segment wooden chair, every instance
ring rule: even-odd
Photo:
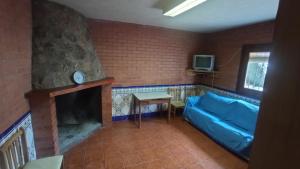
[[[4,145],[0,147],[0,169],[61,169],[62,167],[63,160],[63,156],[55,156],[32,161],[28,162],[28,157],[26,139],[25,132],[23,129],[19,129]]]
[[[182,100],[181,95],[182,92],[181,89],[175,88],[170,88],[169,90],[168,88],[168,93],[173,96],[171,102],[171,111],[173,115],[174,120],[175,118],[177,109],[181,109],[184,108],[185,104],[186,103]]]

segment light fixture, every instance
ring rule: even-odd
[[[167,16],[174,17],[200,4],[205,2],[206,1],[208,0],[187,0],[181,1],[183,0],[179,1],[178,0],[176,1],[180,3],[178,3],[174,6],[170,8],[172,9],[166,10],[166,12],[164,12],[164,15]]]

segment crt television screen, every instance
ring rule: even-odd
[[[204,68],[210,68],[211,64],[211,59],[213,58],[209,57],[196,57],[196,62],[195,66],[197,67]]]

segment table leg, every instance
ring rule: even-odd
[[[141,114],[142,116],[141,109],[141,102],[139,100],[139,128],[141,128]]]
[[[133,113],[134,117],[134,123],[136,123],[136,98],[134,96],[133,100],[134,98],[133,103],[133,111],[134,115]]]
[[[170,121],[171,109],[171,99],[169,99],[168,102],[168,123]]]
[[[173,117],[175,120],[177,108],[175,106],[174,108]]]
[[[162,110],[161,112],[162,106],[161,104],[157,104],[157,106],[160,117],[162,116]]]
[[[171,106],[171,114],[175,113],[174,112],[174,108],[175,107]]]

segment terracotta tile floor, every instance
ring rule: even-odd
[[[169,125],[165,119],[153,118],[144,120],[143,119],[142,128],[138,129],[133,122],[127,121],[114,123],[112,129],[103,129],[97,132],[88,139],[75,147],[65,154],[65,158],[64,169],[151,169],[245,169],[249,166],[245,161],[241,160],[224,149],[212,141],[206,136],[184,121],[180,118],[173,119]]]

